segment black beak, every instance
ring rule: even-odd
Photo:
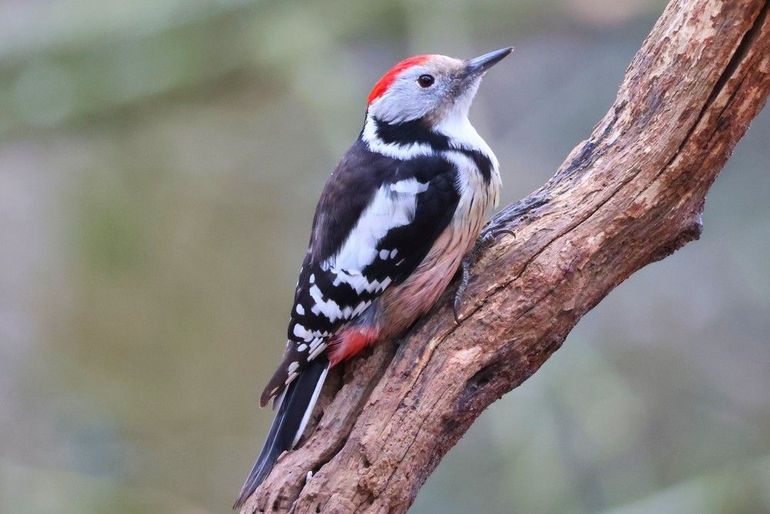
[[[513,47],[508,47],[493,51],[472,59],[466,61],[465,76],[480,75],[507,56],[513,51]]]

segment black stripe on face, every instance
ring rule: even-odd
[[[375,124],[376,134],[381,141],[387,144],[395,144],[404,146],[416,143],[428,144],[436,151],[455,150],[472,159],[479,170],[485,183],[489,183],[493,166],[489,157],[480,151],[451,144],[451,140],[447,136],[431,130],[425,122],[421,119],[395,124],[385,122],[376,118],[372,118]]]
[[[415,120],[399,123],[388,123],[373,117],[377,137],[386,144],[396,144],[404,146],[416,143],[421,143],[430,145],[435,151],[446,150],[450,148],[448,137],[432,131],[422,119]]]

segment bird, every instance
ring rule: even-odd
[[[501,187],[498,159],[469,121],[469,110],[485,73],[514,50],[508,47],[466,60],[435,54],[415,55],[396,64],[375,83],[368,96],[364,124],[357,139],[339,161],[323,188],[313,219],[309,243],[296,286],[283,359],[259,398],[262,408],[272,401],[276,413],[263,447],[242,488],[233,508],[240,508],[270,472],[280,454],[295,447],[301,439],[329,370],[374,344],[397,337],[433,307],[473,247],[490,210],[497,205]]]

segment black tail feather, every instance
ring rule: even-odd
[[[245,482],[233,507],[239,510],[272,469],[278,457],[283,451],[291,449],[296,443],[305,427],[324,381],[329,367],[328,359],[324,355],[320,355],[315,359],[309,362],[299,375],[287,388],[271,426],[265,443]]]

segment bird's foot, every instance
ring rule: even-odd
[[[462,298],[470,279],[470,269],[473,263],[468,261],[471,254],[470,254],[462,259],[460,274],[461,273],[460,281],[455,292],[453,302],[453,313],[456,324],[460,324],[459,311],[462,302]]]
[[[506,234],[516,238],[514,231],[507,229],[500,229],[482,233],[476,242],[472,250],[463,258],[460,271],[460,281],[454,295],[453,304],[453,313],[456,324],[460,323],[459,311],[462,305],[462,299],[470,280],[470,271],[472,267],[478,260],[483,252],[495,239],[501,235]]]

